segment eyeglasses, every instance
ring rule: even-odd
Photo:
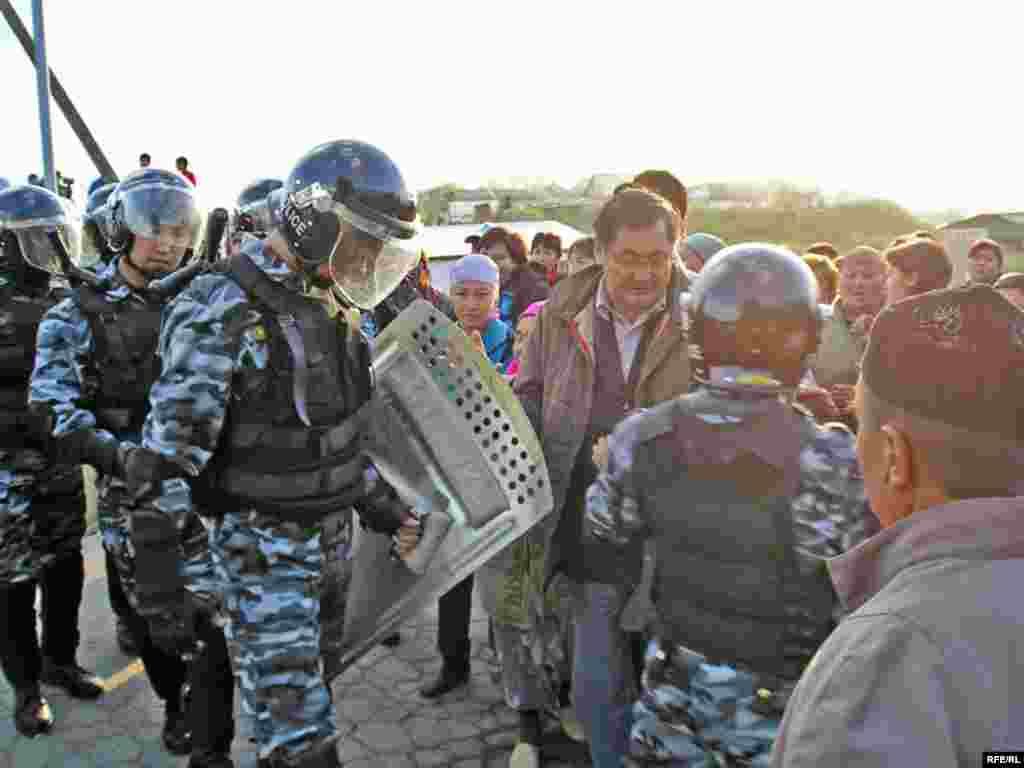
[[[628,251],[608,256],[608,267],[621,271],[659,270],[671,263],[672,258],[671,254],[664,252],[656,252],[643,254]]]

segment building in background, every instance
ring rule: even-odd
[[[954,271],[953,284],[958,284],[968,280],[967,263],[967,254],[971,245],[978,240],[987,238],[996,241],[1002,248],[1004,256],[1003,271],[1024,271],[1024,211],[998,213],[984,213],[949,223],[938,228],[953,264]]]

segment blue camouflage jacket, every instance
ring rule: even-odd
[[[94,429],[101,439],[113,442],[124,440],[136,442],[140,439],[138,434],[125,434],[115,435],[104,429],[97,429],[97,421],[94,413],[88,406],[88,368],[96,345],[89,323],[75,298],[69,297],[48,311],[39,327],[35,364],[30,384],[29,401],[50,404],[56,418],[53,435],[58,437],[80,429]],[[112,303],[141,299],[141,294],[130,287],[121,276],[117,267],[119,259],[115,259],[97,274],[104,288],[103,295]]]
[[[235,372],[246,368],[267,369],[270,363],[270,340],[244,290],[227,274],[208,273],[195,278],[164,310],[158,352],[162,363],[161,372],[150,393],[150,410],[142,431],[142,447],[156,453],[181,470],[180,476],[162,482],[162,491],[139,501],[172,518],[179,527],[194,505],[187,479],[198,477],[214,456],[225,424]],[[254,240],[242,247],[248,257],[272,280],[298,293],[303,289],[303,279],[263,251],[263,241]],[[365,480],[368,495],[379,481],[371,465],[366,467]]]

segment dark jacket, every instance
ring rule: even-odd
[[[565,564],[569,553],[579,549],[585,487],[581,489],[578,498],[567,498],[575,464],[589,430],[594,402],[595,382],[594,334],[596,315],[595,296],[604,272],[603,267],[593,266],[564,279],[542,309],[523,355],[514,388],[541,441],[548,470],[554,502],[554,511],[544,524],[553,535],[547,554],[545,572],[546,582]],[[680,268],[674,267],[668,295],[671,300],[658,320],[643,361],[636,389],[636,401],[639,407],[647,407],[687,393],[691,376],[686,333],[680,304],[676,299],[689,283]],[[577,515],[576,525],[560,525],[563,515]]]
[[[501,287],[501,296],[499,308],[502,321],[514,328],[522,312],[534,302],[547,300],[551,293],[551,288],[548,283],[546,275],[542,265],[527,265],[512,273]]]

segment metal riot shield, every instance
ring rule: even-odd
[[[343,638],[324,637],[325,675],[332,680],[388,634],[523,535],[551,511],[553,503],[541,445],[511,388],[457,326],[425,300],[411,304],[376,338],[373,355],[374,397],[362,410],[365,453],[404,500],[424,512],[421,543],[405,562],[393,557],[388,538],[361,530],[349,568],[324,572],[348,579]],[[321,618],[325,633],[339,624],[337,614]]]

